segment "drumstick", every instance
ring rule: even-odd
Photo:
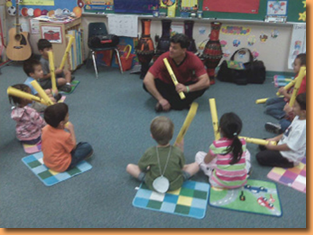
[[[269,141],[262,139],[253,138],[241,136],[238,137],[241,138],[245,139],[246,142],[260,145],[266,145],[270,142],[271,142],[272,145],[277,145],[277,143],[275,141]]]
[[[53,105],[53,102],[51,100],[39,84],[36,80],[33,80],[31,83],[32,85],[38,93],[41,98],[45,101],[47,105]]]
[[[214,98],[213,98],[209,99],[211,113],[213,129],[214,131],[215,140],[221,139],[220,138],[220,134],[218,130],[218,119],[216,107],[216,103]]]
[[[303,79],[306,74],[306,67],[304,66],[303,65],[300,69],[299,74],[295,83],[294,89],[291,97],[289,103],[290,107],[293,107],[297,94],[301,85]]]
[[[51,77],[52,89],[52,91],[53,95],[55,91],[57,91],[56,81],[55,74],[54,59],[53,53],[52,51],[48,51],[49,65]]]
[[[71,48],[72,44],[75,39],[73,35],[66,35],[69,37],[69,41],[68,43],[64,54],[60,65],[59,68],[60,69],[62,69],[64,67],[66,59],[67,59],[69,52],[69,51]]]
[[[193,119],[196,114],[198,106],[198,103],[193,102],[191,105],[191,106],[184,122],[176,139],[175,144],[179,144],[183,139]]]
[[[179,83],[178,82],[174,73],[167,59],[168,58],[164,58],[163,60],[170,75],[175,86]],[[181,99],[185,99],[185,96],[183,92],[179,92],[179,95]]]
[[[20,90],[13,87],[8,87],[7,92],[8,95],[10,95],[26,99],[34,101],[41,103],[45,105],[48,105],[43,99],[39,97],[26,92]]]

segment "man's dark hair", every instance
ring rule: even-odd
[[[170,42],[173,43],[179,43],[181,47],[181,48],[185,49],[183,48],[188,48],[190,44],[189,38],[186,35],[182,34],[175,34],[175,35],[171,37]]]
[[[26,76],[30,76],[30,73],[34,73],[35,71],[35,66],[40,65],[41,65],[40,61],[36,59],[30,59],[26,60],[23,64],[23,68],[24,72],[28,75]]]
[[[64,103],[56,103],[56,104],[49,106],[45,109],[44,114],[44,118],[46,122],[46,123],[55,128],[57,128],[60,123],[60,122],[64,120],[68,112],[68,105]]]
[[[50,48],[48,49],[52,48],[52,44],[46,39],[39,39],[38,43],[37,44],[38,50],[40,51],[45,49],[46,48]]]

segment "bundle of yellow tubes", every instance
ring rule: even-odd
[[[302,66],[300,69],[298,76],[293,80],[285,86],[284,87],[285,90],[287,90],[294,86],[294,88],[291,99],[290,100],[289,105],[292,107],[294,103],[296,96],[300,87],[301,83],[303,79],[306,74],[306,66]],[[264,98],[256,100],[256,104],[258,104],[265,103],[268,98]],[[278,96],[280,96],[280,93],[278,92],[275,94]]]
[[[10,95],[26,99],[38,102],[48,106],[54,104],[45,92],[41,87],[36,80],[35,80],[31,82],[32,85],[38,93],[40,97],[22,91],[12,87],[8,87],[7,92],[8,95]]]

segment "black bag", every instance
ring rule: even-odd
[[[107,34],[109,35],[95,35],[89,38],[88,42],[88,46],[91,48],[105,48],[114,47],[118,45],[119,41],[119,37],[115,35],[111,34]]]
[[[261,84],[264,83],[266,76],[266,71],[263,61],[253,60],[253,56],[250,50],[246,48],[242,48],[236,51],[235,51],[228,62],[224,60],[221,64],[220,68],[217,75],[217,79],[221,81],[228,82],[236,83],[238,85],[245,85],[249,83]],[[234,68],[230,68],[228,64],[228,63],[232,61],[235,63],[234,59],[236,54],[242,52],[247,52],[249,55],[249,61],[245,63],[243,63],[244,67],[243,69]]]

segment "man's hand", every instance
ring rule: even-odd
[[[176,85],[176,89],[177,93],[181,92],[188,93],[187,88],[184,84],[179,83]]]
[[[160,101],[159,99],[159,103],[162,107],[163,111],[167,111],[170,110],[171,107],[169,102],[165,99],[161,99]]]

